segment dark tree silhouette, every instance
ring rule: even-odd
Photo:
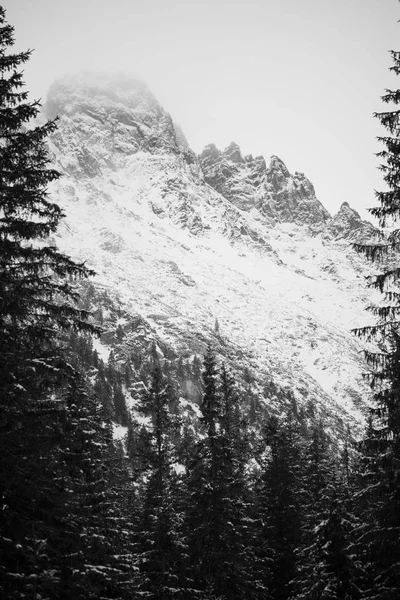
[[[367,436],[362,447],[365,456],[363,484],[364,488],[360,494],[360,507],[365,509],[363,516],[367,522],[359,529],[358,547],[362,554],[369,576],[363,598],[386,599],[397,597],[400,587],[400,300],[398,255],[400,248],[400,229],[395,227],[400,217],[400,111],[397,107],[400,102],[400,90],[386,90],[382,98],[383,102],[391,106],[391,110],[374,113],[388,133],[378,138],[385,148],[377,155],[384,161],[380,166],[387,189],[376,193],[379,205],[369,211],[378,219],[381,228],[388,227],[388,233],[382,230],[376,243],[368,245],[357,244],[355,248],[380,266],[380,272],[371,281],[371,285],[382,292],[382,305],[370,307],[377,320],[376,325],[362,328],[355,332],[360,336],[374,339],[379,345],[379,351],[367,353],[367,360],[372,367],[371,381],[375,394]],[[391,69],[396,75],[400,75],[400,52],[391,51],[393,65]]]
[[[63,491],[55,483],[60,472],[59,449],[64,424],[65,408],[63,389],[76,375],[65,357],[63,335],[66,330],[95,330],[87,321],[87,313],[77,308],[74,301],[78,298],[74,281],[90,274],[89,270],[58,251],[49,240],[63,216],[62,210],[48,199],[47,185],[59,177],[59,173],[49,167],[49,155],[44,141],[57,125],[53,120],[42,126],[32,126],[31,122],[39,113],[40,103],[28,101],[19,69],[30,57],[30,51],[13,54],[8,52],[14,43],[13,27],[6,22],[4,9],[0,7],[0,326],[0,545],[2,549],[0,575],[0,587],[3,598],[42,597],[58,597],[55,588],[59,582],[58,560],[48,541],[60,522]]]

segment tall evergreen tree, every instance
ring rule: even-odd
[[[146,428],[148,443],[136,446],[136,452],[142,452],[143,456],[139,458],[144,469],[142,476],[141,511],[140,531],[138,536],[139,562],[142,575],[142,583],[139,589],[146,597],[162,600],[184,597],[186,582],[184,565],[185,559],[185,544],[182,529],[183,518],[181,512],[179,496],[182,492],[180,481],[173,467],[173,462],[176,458],[172,442],[175,431],[179,426],[179,419],[169,410],[174,399],[171,387],[164,375],[157,355],[153,352],[153,367],[149,389],[143,394],[139,409],[150,421]]]
[[[330,494],[335,476],[336,468],[333,457],[334,451],[324,430],[322,420],[312,424],[310,439],[305,443],[304,460],[304,475],[306,486],[303,502],[304,502],[306,509],[303,528],[305,533],[304,540],[307,543],[309,535],[326,515],[331,502]]]
[[[259,532],[259,555],[266,565],[263,583],[270,597],[276,600],[287,600],[292,594],[292,581],[296,575],[296,551],[301,545],[302,539],[303,507],[304,503],[302,481],[302,460],[303,448],[298,426],[291,413],[281,418],[271,416],[265,424],[264,435],[265,452],[262,458],[263,467],[257,489],[258,514],[261,525]]]
[[[42,126],[31,126],[31,120],[37,116],[41,104],[28,101],[19,67],[30,58],[30,51],[13,54],[8,51],[14,42],[13,27],[6,22],[4,9],[0,7],[0,327],[0,544],[2,551],[0,574],[0,588],[3,597],[12,598],[32,597],[57,598],[59,594],[59,558],[49,543],[58,527],[65,507],[64,492],[54,484],[60,474],[60,448],[65,418],[64,386],[75,378],[63,349],[63,335],[66,330],[94,330],[87,322],[87,314],[76,307],[77,294],[74,280],[90,275],[90,271],[57,250],[48,240],[49,235],[55,232],[63,214],[60,208],[49,200],[46,186],[59,177],[59,173],[49,167],[49,158],[45,142],[47,137],[56,127],[54,120]]]
[[[363,505],[369,508],[364,516],[368,523],[360,531],[360,545],[368,545],[363,554],[371,577],[368,589],[364,591],[365,597],[380,600],[396,597],[400,589],[400,293],[399,289],[400,269],[397,264],[400,247],[400,229],[395,227],[400,215],[400,111],[397,107],[400,102],[400,90],[387,90],[382,97],[384,103],[392,105],[390,110],[374,113],[388,133],[378,138],[385,148],[378,155],[383,161],[380,167],[387,189],[376,194],[379,205],[369,210],[378,220],[381,228],[387,228],[388,233],[382,230],[378,242],[368,245],[356,244],[356,249],[372,260],[382,265],[380,273],[371,280],[371,285],[381,291],[383,296],[383,304],[370,308],[377,319],[376,325],[359,329],[355,332],[361,336],[374,338],[380,345],[379,351],[367,353],[367,360],[373,368],[371,382],[375,391],[375,399],[368,441],[364,446],[367,452],[368,477],[372,482],[362,494]],[[391,51],[393,62],[391,72],[400,75],[400,52]]]
[[[134,558],[132,554],[133,537],[131,524],[132,506],[125,506],[129,499],[129,478],[121,455],[113,445],[111,424],[104,422],[101,407],[89,386],[77,381],[77,385],[70,385],[65,395],[66,409],[64,414],[63,433],[59,451],[58,476],[51,483],[63,491],[60,519],[57,536],[53,543],[60,558],[60,582],[52,597],[84,599],[104,597],[109,598],[129,598],[137,582],[131,583],[134,578]],[[117,495],[121,490],[123,476],[125,475],[124,496]]]
[[[202,413],[202,420],[204,424],[211,442],[215,438],[217,430],[217,426],[221,412],[221,400],[217,390],[217,370],[216,359],[212,347],[209,345],[204,359],[203,384],[204,390],[201,407]]]
[[[72,305],[77,296],[72,280],[90,274],[86,267],[77,264],[47,241],[49,235],[55,232],[63,214],[59,206],[48,200],[47,185],[60,177],[59,173],[49,167],[49,158],[45,143],[46,138],[57,127],[54,120],[42,126],[30,127],[30,121],[39,113],[40,103],[27,101],[27,92],[23,90],[22,74],[17,68],[29,59],[31,53],[7,54],[7,49],[14,44],[13,27],[5,23],[5,10],[0,7],[0,248],[0,376],[3,392],[9,397],[22,397],[28,386],[31,394],[41,393],[47,377],[58,367],[59,357],[55,356],[54,340],[59,333],[70,328],[89,328],[85,320],[86,314]]]
[[[361,597],[355,581],[361,576],[351,556],[350,545],[350,535],[355,526],[355,518],[352,511],[352,497],[354,490],[350,488],[347,471],[350,465],[343,465],[343,469],[339,468],[335,451],[324,430],[322,422],[318,422],[312,425],[311,437],[306,446],[304,472],[305,481],[303,531],[303,540],[298,552],[297,575],[292,584],[294,591],[293,597],[297,600],[352,600]]]
[[[245,472],[245,467],[249,452],[244,429],[245,425],[239,411],[239,397],[232,377],[224,368],[219,372],[213,350],[209,347],[205,356],[203,378],[204,386],[203,401],[201,406],[203,435],[197,443],[188,475],[189,504],[187,510],[191,578],[198,589],[198,598],[217,598],[233,600],[257,598],[259,584],[254,578],[252,554],[252,542]]]

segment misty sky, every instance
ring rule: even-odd
[[[330,212],[335,213],[345,200],[365,216],[364,207],[376,205],[373,189],[384,188],[375,154],[380,148],[375,136],[386,133],[371,113],[382,109],[380,98],[386,87],[398,88],[400,82],[387,70],[391,65],[388,49],[400,50],[400,3],[396,0],[142,0],[67,0],[3,0],[8,22],[15,26],[16,50],[33,48],[35,52],[25,67],[25,81],[32,97],[46,99],[47,89],[57,77],[86,69],[98,71],[120,71],[143,78],[163,105],[182,128],[192,148],[199,153],[211,141],[222,149],[235,140],[246,153],[280,156],[291,172],[304,172],[315,185],[317,195]]]

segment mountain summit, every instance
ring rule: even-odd
[[[60,115],[59,127],[49,143],[56,167],[65,175],[51,190],[52,196],[68,214],[54,243],[78,260],[84,260],[98,272],[91,295],[91,308],[101,312],[107,334],[102,340],[113,348],[117,363],[136,368],[131,354],[154,345],[166,361],[185,360],[189,365],[211,340],[221,358],[237,369],[252,373],[252,395],[272,410],[278,410],[285,398],[294,398],[300,406],[311,405],[333,420],[359,419],[367,388],[363,385],[359,342],[350,334],[351,328],[366,323],[364,280],[365,264],[351,249],[347,240],[367,232],[368,228],[346,204],[333,219],[317,198],[312,183],[301,173],[290,173],[281,159],[273,155],[268,166],[263,157],[244,156],[235,142],[222,151],[211,144],[198,156],[189,148],[182,133],[143,83],[128,79],[84,76],[56,81],[50,89],[46,110],[49,116]],[[198,392],[189,372],[183,384],[189,399],[196,400]]]

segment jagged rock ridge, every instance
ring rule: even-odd
[[[48,114],[60,116],[60,126],[50,142],[55,164],[65,175],[50,191],[68,215],[54,242],[64,250],[97,270],[95,285],[123,307],[126,336],[134,342],[135,322],[146,323],[146,340],[157,340],[161,353],[189,357],[202,354],[208,340],[213,339],[220,355],[240,369],[248,368],[254,375],[254,389],[261,397],[265,382],[273,380],[279,387],[290,389],[299,403],[312,402],[333,419],[359,418],[359,409],[368,394],[362,380],[360,344],[350,333],[351,327],[365,324],[364,262],[349,247],[347,240],[357,219],[345,206],[333,219],[318,200],[312,185],[303,174],[290,174],[282,161],[273,156],[268,168],[262,157],[244,157],[235,143],[222,152],[211,145],[198,157],[190,150],[172,120],[144,85],[131,80],[86,77],[62,79],[51,87],[47,107]],[[216,318],[219,324],[218,336],[215,330]]]
[[[277,156],[272,156],[268,168],[262,156],[254,158],[250,155],[243,157],[238,145],[232,142],[222,153],[213,145],[207,146],[200,156],[200,162],[207,182],[226,198],[241,209],[248,211],[255,208],[263,215],[272,219],[277,222],[293,222],[299,224],[325,223],[331,216],[316,197],[313,185],[302,173],[290,174],[285,164]]]

